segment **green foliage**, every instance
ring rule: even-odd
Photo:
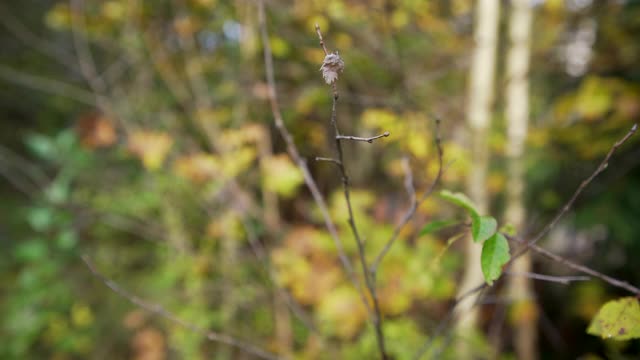
[[[509,247],[507,239],[501,233],[496,233],[487,240],[487,241],[483,243],[481,255],[481,268],[487,284],[491,285],[495,280],[499,278],[502,272],[502,268],[510,259]]]
[[[432,233],[457,224],[459,223],[459,221],[453,220],[438,220],[426,224],[420,231],[418,235],[421,236]]]
[[[604,339],[627,340],[640,338],[640,304],[638,299],[633,297],[628,297],[610,301],[604,304],[592,320],[587,332],[592,335],[599,336]]]
[[[472,231],[471,231],[474,242],[481,243],[493,236],[496,232],[497,227],[497,223],[496,219],[490,216],[473,216],[472,219]]]
[[[458,192],[454,193],[450,191],[446,190],[442,190],[439,194],[445,200],[451,203],[461,207],[467,211],[473,217],[480,217],[479,213],[472,201],[472,200],[468,198],[465,194]]]

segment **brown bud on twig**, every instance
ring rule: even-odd
[[[344,63],[337,52],[326,55],[320,70],[326,83],[330,85],[334,83],[338,78],[338,73],[343,71],[344,67]]]

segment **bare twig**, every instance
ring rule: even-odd
[[[362,301],[370,312],[370,306],[360,283],[355,274],[354,268],[346,254],[341,240],[338,234],[337,229],[330,216],[326,202],[310,172],[308,167],[305,161],[299,153],[292,136],[284,124],[277,97],[273,60],[266,23],[266,19],[264,1],[258,1],[260,30],[262,36],[266,74],[269,91],[269,100],[274,118],[275,124],[278,131],[285,142],[289,155],[296,164],[303,174],[304,181],[321,213],[326,227],[330,234],[336,247],[341,262],[346,271],[348,276],[360,295]]]
[[[624,289],[640,297],[640,288],[634,286],[624,281],[619,280],[582,265],[578,264],[538,246],[534,244],[531,244],[526,247],[532,250],[559,263],[576,270],[600,279],[615,287]]]
[[[70,53],[65,49],[46,39],[41,38],[27,28],[9,8],[9,7],[2,3],[0,3],[0,23],[10,32],[25,45],[42,54],[57,61],[61,64],[71,69],[75,69],[75,63]]]
[[[370,271],[373,275],[375,277],[380,264],[384,257],[389,251],[404,227],[411,219],[415,214],[418,208],[433,192],[435,190],[441,179],[444,171],[443,162],[443,150],[442,148],[439,130],[440,120],[436,119],[436,141],[435,139],[438,155],[438,160],[439,164],[438,168],[438,172],[434,180],[427,190],[423,194],[419,199],[415,199],[415,195],[412,199],[410,208],[406,212],[399,224],[396,227],[391,237],[373,262],[370,268]]]
[[[6,66],[0,64],[0,78],[13,83],[47,93],[65,97],[88,105],[95,105],[94,95],[93,94],[82,89],[64,82],[35,75],[21,72]]]
[[[340,161],[332,158],[322,157],[316,157],[315,160],[318,161],[322,161],[331,162],[337,165],[340,165],[341,163]]]
[[[546,275],[529,272],[518,272],[504,271],[505,275],[514,276],[521,276],[526,277],[532,279],[553,282],[560,283],[566,285],[570,284],[571,282],[582,281],[587,281],[591,279],[590,277],[586,276],[556,276]]]
[[[90,271],[108,287],[113,291],[133,304],[150,312],[156,314],[199,334],[205,336],[208,340],[225,344],[254,355],[264,359],[279,359],[276,355],[268,352],[253,345],[225,334],[211,331],[189,322],[182,319],[158,304],[151,303],[129,292],[112,280],[105,276],[97,270],[87,255],[82,255],[81,258]]]
[[[330,123],[334,131],[335,139],[335,144],[337,153],[338,167],[342,178],[343,190],[348,212],[348,223],[356,242],[358,249],[358,253],[366,285],[373,303],[373,323],[376,335],[378,349],[383,360],[389,359],[386,352],[382,323],[382,316],[379,304],[375,283],[375,279],[371,275],[368,267],[365,253],[364,242],[360,235],[355,221],[353,208],[350,196],[350,184],[348,175],[345,166],[341,139],[342,139],[337,122],[337,102],[339,97],[336,84],[336,80],[332,83],[333,87],[332,107]],[[323,40],[319,26],[316,23],[316,31],[319,37],[321,45],[326,55],[328,53]]]
[[[383,132],[385,133],[376,136],[370,137],[360,137],[354,136],[338,135],[337,134],[336,139],[341,140],[346,140],[359,141],[371,143],[375,140],[383,137],[387,137],[391,134],[387,131]]]
[[[528,242],[528,244],[535,244],[549,232],[568,211],[581,193],[593,180],[598,175],[608,167],[608,162],[615,151],[621,146],[636,132],[638,125],[634,124],[631,128],[625,135],[625,136],[616,142],[609,151],[596,169],[587,179],[583,180],[572,196],[556,215],[533,239]],[[521,254],[516,254],[515,258],[521,256]]]

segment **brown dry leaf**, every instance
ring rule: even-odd
[[[146,319],[146,315],[140,308],[135,310],[131,311],[126,314],[123,320],[123,324],[126,328],[131,329],[135,329],[139,328],[144,325]]]
[[[185,16],[181,16],[175,19],[173,23],[173,27],[180,37],[184,38],[188,38],[192,36],[197,31],[200,26],[191,16]]]
[[[164,335],[158,330],[154,328],[149,327],[136,332],[132,341],[132,345],[134,354],[133,359],[138,360],[162,360],[166,359],[166,347]]]
[[[117,136],[115,128],[112,121],[107,117],[103,115],[95,113],[92,113],[79,118],[76,124],[76,131],[82,145],[87,148],[93,149],[111,146],[116,142]]]

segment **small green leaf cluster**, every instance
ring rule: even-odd
[[[507,240],[504,235],[497,231],[498,227],[497,221],[494,217],[480,214],[473,202],[466,195],[462,193],[445,190],[440,192],[441,198],[466,210],[471,219],[471,234],[474,242],[482,244],[481,263],[482,271],[486,282],[490,285],[499,278],[502,272],[502,268],[510,259],[509,245]],[[439,220],[430,223],[424,226],[420,233],[422,235],[440,230],[458,223],[458,221],[452,220]]]

